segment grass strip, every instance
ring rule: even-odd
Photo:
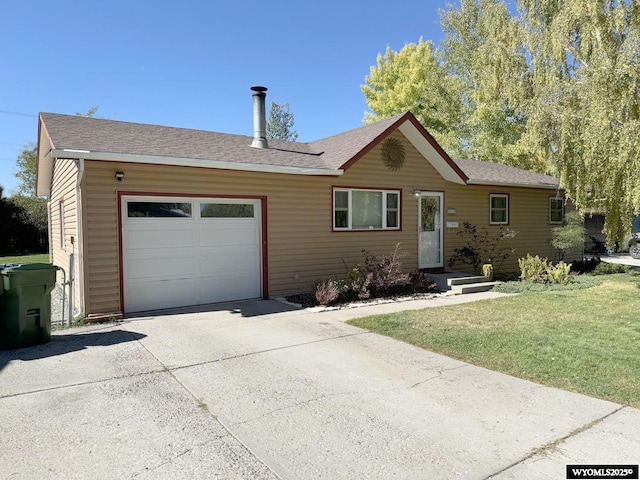
[[[28,263],[49,263],[49,254],[36,254],[34,255],[8,256],[0,257],[0,264],[21,263],[23,264]]]

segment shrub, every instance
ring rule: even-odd
[[[463,222],[463,229],[459,230],[456,235],[467,238],[467,244],[454,250],[454,255],[450,258],[448,264],[452,269],[456,263],[469,264],[476,275],[481,275],[481,268],[483,264],[492,264],[495,274],[499,272],[506,259],[514,253],[514,249],[505,241],[515,236],[516,232],[501,225],[497,233],[490,233],[486,226],[480,232],[477,227],[469,222]]]
[[[570,272],[571,268],[571,264],[566,264],[561,261],[555,266],[545,258],[541,258],[537,255],[533,258],[529,253],[526,257],[518,260],[521,272],[520,279],[526,282],[535,283],[546,283],[566,285],[571,282],[571,277]]]
[[[541,258],[537,255],[534,257],[527,253],[527,257],[519,259],[518,260],[521,273],[520,277],[523,281],[535,283],[546,283],[548,276],[548,269],[550,265],[546,258]]]
[[[601,259],[598,257],[591,257],[593,258],[578,261],[574,261],[571,268],[574,272],[582,274],[583,273],[592,273],[601,262]]]
[[[349,287],[347,283],[343,280],[339,278],[333,277],[329,280],[329,281],[337,288],[339,296],[344,294],[348,292],[349,291]]]
[[[410,275],[410,282],[412,286],[414,291],[437,291],[437,283],[432,276],[424,272],[416,271]]]
[[[351,287],[353,291],[357,293],[358,298],[363,300],[370,298],[371,294],[370,288],[372,276],[369,272],[368,274],[362,275],[354,279],[351,283]]]
[[[436,285],[432,278],[419,272],[412,275],[403,273],[400,259],[407,255],[401,250],[399,242],[390,254],[382,256],[376,256],[363,248],[364,262],[351,267],[344,263],[346,270],[346,276],[341,278],[334,278],[317,283],[314,287],[311,295],[307,294],[308,297],[314,296],[318,303],[325,306],[337,300],[343,302],[358,299],[363,300],[373,297],[431,291],[436,290]]]
[[[576,249],[584,250],[584,240],[586,233],[583,216],[575,211],[567,212],[563,225],[552,229],[552,235],[551,244],[557,251],[558,260],[562,261],[567,253],[571,250]]]
[[[403,273],[400,259],[408,254],[401,250],[400,243],[396,243],[394,250],[390,254],[378,257],[365,249],[361,250],[364,257],[364,264],[358,264],[352,267],[344,266],[347,270],[346,278],[343,289],[340,289],[340,293],[343,297],[356,296],[360,299],[365,299],[390,293],[392,289],[410,284],[410,275]]]
[[[343,292],[341,292],[343,297],[355,296],[360,299],[365,299],[369,298],[371,294],[370,289],[371,278],[361,272],[361,267],[359,264],[352,267],[351,268],[347,267],[345,262],[345,266],[347,269],[347,279],[345,282],[345,287]]]
[[[364,249],[362,251],[364,258],[363,276],[369,280],[370,287],[373,292],[379,294],[384,292],[396,286],[405,285],[409,282],[409,274],[403,273],[400,258],[406,256],[406,252],[402,252],[400,248],[400,243],[397,243],[393,251],[388,255],[378,257]]]
[[[363,249],[364,263],[349,267],[344,263],[346,270],[346,277],[340,278],[335,277],[318,283],[313,287],[313,291],[302,296],[291,296],[286,298],[297,303],[301,303],[305,300],[312,303],[311,297],[315,297],[316,301],[321,305],[328,305],[335,301],[346,302],[357,299],[364,300],[373,297],[404,295],[437,291],[437,285],[433,278],[424,272],[415,272],[411,274],[403,274],[400,259],[407,254],[401,251],[399,242],[389,255],[377,256]]]
[[[602,281],[601,277],[596,277],[589,275],[587,276],[574,276],[571,282],[565,285],[559,284],[546,284],[517,281],[510,281],[499,284],[494,287],[493,291],[504,293],[510,293],[514,294],[535,292],[572,290],[590,288],[599,285]]]
[[[520,281],[518,272],[505,272],[507,273],[503,273],[496,275],[494,275],[494,280],[505,282]]]
[[[315,288],[315,297],[320,305],[327,305],[337,299],[339,295],[339,291],[338,286],[331,280],[323,281],[317,284]]]
[[[604,262],[600,262],[595,268],[592,272],[593,275],[604,275],[622,273],[627,273],[632,269],[628,265],[624,265]]]
[[[549,283],[556,284],[566,285],[570,283],[572,279],[570,274],[571,264],[566,264],[562,261],[555,266],[550,265],[547,267],[547,271],[548,279]]]

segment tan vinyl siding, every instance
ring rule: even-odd
[[[549,215],[548,198],[555,195],[555,190],[494,186],[452,186],[445,197],[445,221],[457,221],[461,230],[465,221],[472,223],[481,229],[485,227],[492,236],[500,231],[500,225],[489,225],[490,194],[509,194],[509,223],[506,227],[516,232],[515,237],[506,241],[515,251],[504,265],[502,272],[518,271],[517,259],[526,256],[527,253],[536,254],[554,259],[554,251],[550,244],[551,229],[557,225],[549,225]],[[446,229],[445,236],[446,251],[445,260],[454,255],[454,250],[466,244],[467,239],[456,234],[459,229]],[[466,271],[471,271],[460,264],[456,264],[455,269]],[[456,214],[447,214],[446,209],[455,209]]]
[[[56,159],[54,164],[50,200],[51,225],[50,238],[51,263],[62,267],[69,276],[69,255],[75,251],[72,242],[72,237],[74,242],[78,240],[76,214],[77,202],[76,196],[77,168],[75,160],[61,159]],[[74,308],[79,305],[80,284],[76,281],[74,287]],[[78,277],[77,254],[74,262],[75,277]],[[64,239],[61,238],[61,231],[64,223]],[[61,216],[61,202],[63,202],[63,216]],[[62,280],[62,275],[58,273],[58,282]]]
[[[445,216],[445,220],[466,221],[488,224],[489,192],[510,193],[510,225],[521,232],[516,239],[518,252],[537,248],[548,236],[548,190],[503,188],[456,185],[444,181],[430,164],[399,134],[405,145],[406,159],[404,167],[394,173],[385,167],[380,158],[380,147],[376,147],[340,176],[330,177],[276,174],[168,166],[134,164],[86,160],[83,205],[86,220],[84,257],[86,266],[86,313],[116,312],[120,310],[120,279],[118,217],[118,190],[127,194],[217,196],[266,197],[268,226],[264,234],[268,243],[268,288],[271,296],[304,291],[308,291],[317,280],[345,273],[345,264],[351,266],[362,260],[361,250],[365,248],[377,254],[389,253],[398,241],[409,255],[402,260],[407,272],[417,268],[417,220],[418,202],[412,194],[413,189],[444,192],[445,208],[457,208],[456,216]],[[359,187],[401,191],[401,231],[332,231],[332,187]],[[455,229],[445,231],[445,263],[460,242]],[[118,169],[126,175],[121,183],[114,178]]]

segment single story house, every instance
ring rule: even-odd
[[[406,270],[442,271],[463,240],[457,233],[465,222],[495,230],[505,224],[518,233],[511,241],[516,253],[508,267],[517,271],[517,258],[530,253],[552,257],[550,229],[563,221],[564,195],[556,178],[489,162],[453,160],[410,112],[305,144],[265,139],[265,87],[253,87],[254,137],[51,113],[40,113],[38,137],[37,194],[49,196],[51,261],[67,270],[72,279],[75,314],[118,314],[239,299],[262,298],[309,291],[316,281],[343,273],[362,259],[362,248],[377,254],[389,254],[397,242],[408,255],[402,263]]]

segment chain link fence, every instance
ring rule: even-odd
[[[63,294],[63,285],[57,284],[51,293],[51,323],[52,329],[58,329],[68,326],[69,312],[70,307],[69,302],[68,288],[65,288],[64,295]],[[64,307],[63,304],[63,299],[64,301]]]

